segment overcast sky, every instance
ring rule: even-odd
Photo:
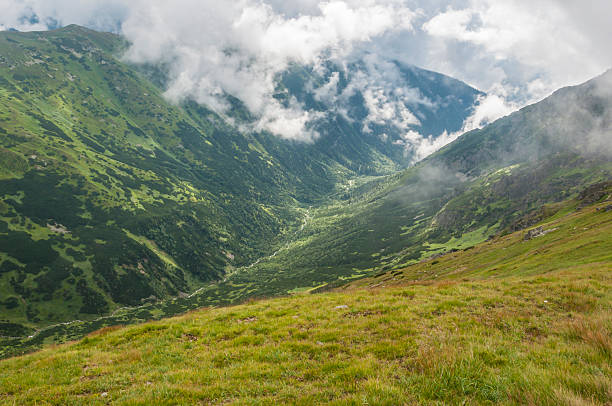
[[[212,0],[0,0],[0,29],[39,30],[76,23],[100,30],[121,32],[134,44],[125,58],[133,62],[173,62],[172,79],[167,95],[172,99],[190,97],[219,109],[223,108],[219,94],[226,92],[239,96],[251,110],[262,117],[261,126],[290,138],[296,138],[311,117],[297,106],[285,108],[271,100],[274,75],[292,62],[316,65],[324,57],[343,63],[368,54],[387,60],[393,59],[453,76],[488,93],[490,97],[481,103],[475,125],[506,114],[511,110],[544,97],[560,87],[585,81],[612,67],[612,2],[608,0],[348,0],[237,0],[225,2]]]

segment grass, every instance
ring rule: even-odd
[[[484,243],[458,251],[449,253],[439,258],[433,257],[404,269],[379,274],[375,277],[362,279],[353,283],[350,287],[359,287],[401,284],[415,280],[461,280],[467,277],[482,279],[506,278],[510,276],[520,276],[539,275],[562,269],[571,269],[583,267],[599,267],[609,270],[612,260],[612,215],[604,209],[610,202],[576,211],[576,201],[565,203],[559,211],[539,224],[545,230],[552,230],[544,236],[525,241],[526,230],[498,237]]]
[[[0,361],[0,402],[6,404],[357,404],[477,404],[604,405],[612,403],[612,232],[612,213],[601,210],[606,204],[568,212],[542,224],[559,230],[524,242],[524,230],[465,250],[371,278],[360,280],[331,292],[256,301],[233,307],[201,309],[176,318],[134,326],[102,329],[77,342],[48,348],[32,355]]]

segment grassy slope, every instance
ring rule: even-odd
[[[200,310],[177,318],[125,328],[101,330],[76,343],[49,348],[35,354],[0,362],[0,401],[7,403],[89,404],[115,402],[131,404],[167,403],[292,404],[334,403],[339,404],[508,404],[569,405],[610,404],[612,397],[612,211],[605,211],[611,200],[575,211],[578,202],[572,201],[552,211],[557,213],[541,222],[544,230],[557,230],[524,242],[524,230],[460,251],[373,278],[361,280],[333,292],[258,301],[234,307]]]

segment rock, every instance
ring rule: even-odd
[[[238,319],[237,322],[240,323],[251,323],[257,321],[257,318],[253,316],[254,317],[249,317],[242,319]]]
[[[553,228],[548,230],[544,230],[542,226],[529,230],[528,230],[524,237],[524,241],[526,241],[530,240],[534,238],[540,237],[552,232],[553,232],[559,229],[557,228]]]
[[[608,189],[612,187],[612,181],[607,181],[594,184],[588,187],[581,192],[578,198],[582,203],[579,207],[579,209],[595,203],[599,201],[605,197],[608,193]]]
[[[527,231],[524,237],[524,241],[527,241],[540,236],[543,235],[543,227],[540,226],[540,227],[535,228]]]
[[[64,226],[60,224],[54,222],[53,224],[47,223],[47,227],[53,232],[61,234],[70,234],[70,231]]]

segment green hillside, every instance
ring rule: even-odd
[[[391,173],[409,163],[376,136],[365,136],[345,122],[325,126],[327,135],[313,144],[288,142],[270,134],[243,132],[228,122],[242,120],[247,113],[238,100],[227,118],[192,102],[172,106],[165,99],[155,67],[125,65],[120,56],[128,45],[120,36],[71,26],[54,31],[25,33],[1,32],[0,42],[0,318],[25,330],[78,318],[88,320],[121,308],[182,296],[276,251],[292,238],[305,219],[308,207],[319,204],[356,177]],[[464,96],[451,121],[455,126],[467,116],[479,92],[455,81],[446,86],[442,83],[434,90],[449,98],[455,90]],[[427,72],[416,70],[410,80],[433,81]],[[0,328],[0,336],[12,336],[15,331]]]
[[[608,405],[612,400],[612,201],[610,185],[602,184],[585,191],[576,199],[543,208],[535,225],[467,249],[434,258],[410,267],[364,279],[331,292],[248,302],[239,306],[203,309],[175,318],[136,326],[102,329],[76,342],[50,348],[27,356],[0,361],[0,401],[4,404],[200,404],[467,404]]]
[[[113,56],[123,44],[119,37],[74,27],[47,33],[1,33],[0,44],[2,56],[0,102],[2,106],[2,179],[0,185],[2,196],[2,281],[0,287],[5,303],[15,297],[24,303],[3,311],[3,316],[36,323],[62,320],[78,315],[101,314],[118,305],[134,305],[148,298],[175,296],[207,281],[219,278],[233,262],[241,263],[266,251],[259,243],[264,238],[272,241],[299,221],[299,211],[290,209],[292,180],[262,152],[220,121],[214,124],[195,123],[186,110],[171,106],[161,97],[161,92]],[[269,176],[257,176],[257,171],[265,171]]]

